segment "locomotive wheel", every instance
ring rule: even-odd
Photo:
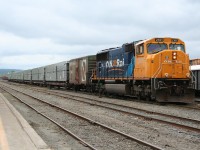
[[[145,99],[147,101],[151,101],[151,96],[146,96]]]
[[[137,97],[138,100],[141,100],[142,98],[140,94],[138,94]]]

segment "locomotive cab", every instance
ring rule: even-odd
[[[189,103],[193,97],[192,84],[190,75],[189,64],[189,56],[185,52],[185,46],[184,42],[179,39],[167,38],[152,38],[154,39],[146,40],[136,44],[136,50],[135,57],[136,61],[134,71],[134,82],[135,80],[134,90],[135,94],[140,97],[150,97],[151,99],[155,99],[160,102],[184,102]]]

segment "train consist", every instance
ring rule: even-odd
[[[152,39],[136,41],[124,44],[120,47],[106,49],[99,52],[97,54],[74,59],[51,65],[28,70],[19,72],[16,72],[9,75],[9,80],[19,82],[44,85],[51,87],[54,86],[62,86],[70,89],[81,90],[86,90],[91,92],[110,93],[124,95],[136,96],[137,98],[142,99],[154,100],[160,102],[177,102],[192,103],[194,99],[194,92],[193,88],[195,83],[190,72],[189,65],[189,57],[185,49],[185,43],[179,39],[175,38],[152,38]]]

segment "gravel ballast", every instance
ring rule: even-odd
[[[152,144],[157,145],[165,149],[173,150],[178,149],[199,149],[200,145],[200,135],[197,133],[180,129],[175,127],[140,118],[121,113],[115,111],[86,104],[77,102],[72,100],[56,97],[58,96],[49,95],[26,88],[26,89],[21,86],[20,87],[12,86],[16,89],[26,92],[26,93],[56,104],[74,112],[78,113],[92,119],[124,132],[130,135],[135,136]],[[97,96],[89,95],[79,93],[60,91],[58,92],[68,93],[84,97],[88,97],[105,101],[113,102],[119,104],[135,107],[162,113],[171,114],[177,116],[199,120],[200,120],[200,111],[194,111],[196,110],[182,108],[182,110],[180,106],[162,106],[129,101],[124,101],[116,99],[104,98],[98,98]],[[135,145],[131,145],[128,141],[119,138],[119,145],[123,142],[128,146],[124,149],[130,149]],[[65,117],[63,121],[60,113],[60,115],[56,114],[56,118],[61,119],[65,125],[68,121]],[[117,146],[113,144],[109,146],[118,149],[123,149],[124,146]],[[98,139],[100,134],[93,132],[94,139]],[[31,124],[37,129],[37,127],[40,123],[35,122]],[[195,124],[187,123],[192,126],[198,127],[198,125],[193,125]],[[91,128],[85,128],[86,131],[91,130]],[[28,110],[24,110],[24,111],[20,113],[24,113]],[[44,107],[40,106],[42,111]],[[112,142],[108,140],[108,143],[113,143]],[[135,148],[141,149],[136,146]],[[53,116],[55,113],[51,113]],[[86,138],[87,136],[86,132],[85,134]],[[118,137],[113,136],[117,139]],[[109,144],[104,146],[107,147]],[[180,123],[182,121],[177,121]]]

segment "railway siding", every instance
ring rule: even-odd
[[[199,138],[199,133],[187,131],[185,130],[181,130],[172,126],[160,123],[157,123],[152,120],[145,119],[138,116],[133,116],[112,110],[107,109],[96,106],[91,104],[91,105],[78,102],[79,101],[70,100],[70,98],[63,98],[53,95],[53,91],[51,95],[47,94],[33,90],[28,88],[24,89],[23,87],[18,87],[17,89],[24,92],[28,94],[34,95],[37,97],[60,106],[62,106],[72,111],[83,115],[94,120],[107,125],[111,127],[119,130],[123,132],[140,138],[141,139],[151,143],[153,140],[153,144],[164,148],[165,149],[176,149],[177,147],[186,149],[189,148],[198,149]],[[61,93],[70,93],[72,96],[74,93],[74,99],[78,95],[82,95],[82,97],[88,97],[92,98],[96,96],[89,96],[77,93],[58,91]],[[121,101],[117,100],[125,105],[130,102]],[[157,107],[164,107],[162,106],[154,106]],[[107,98],[103,99],[106,101]],[[143,105],[142,103],[139,104]],[[129,111],[131,110],[126,110]],[[153,114],[148,114],[151,115]]]

